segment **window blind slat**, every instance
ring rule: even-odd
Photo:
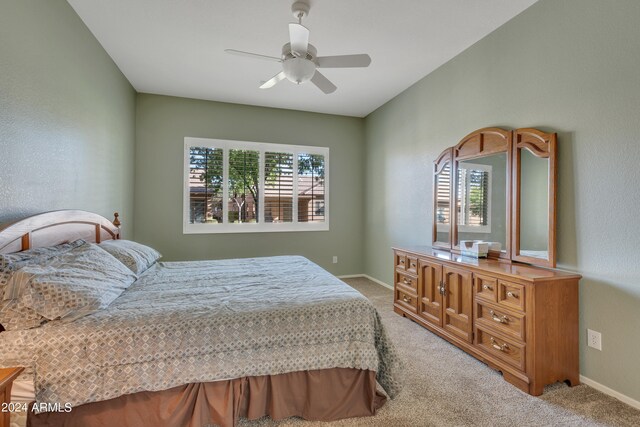
[[[451,169],[448,163],[436,177],[437,181],[436,206],[437,212],[437,223],[442,224],[449,224],[451,216],[449,203],[450,199],[451,177]]]
[[[265,152],[265,176],[264,181],[265,195],[265,222],[280,223],[284,222],[289,223],[293,221],[293,153],[273,152]]]

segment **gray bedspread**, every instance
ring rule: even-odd
[[[0,333],[0,366],[26,366],[34,373],[37,402],[78,405],[108,399],[135,392],[163,390],[183,384],[338,367],[376,370],[378,381],[392,399],[399,390],[399,360],[374,307],[365,297],[304,257],[288,256],[229,260],[159,263],[146,272],[106,309],[68,324],[52,322],[36,329]]]

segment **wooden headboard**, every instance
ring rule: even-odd
[[[113,222],[97,214],[80,210],[60,210],[35,215],[4,226],[0,226],[0,253],[12,253],[38,247],[51,246],[80,239],[95,243],[107,240],[120,239],[120,227],[119,214],[115,213]]]

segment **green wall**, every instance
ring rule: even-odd
[[[96,212],[111,218],[114,211],[119,210],[124,218],[133,218],[133,177],[135,134],[135,91],[67,2],[63,0],[1,0],[0,5],[0,223],[49,210],[77,208]],[[132,230],[131,224],[125,222],[124,232]]]
[[[446,147],[453,145],[471,131],[486,126],[537,127],[559,133],[558,257],[559,267],[581,273],[580,306],[581,374],[640,401],[640,370],[636,367],[640,353],[640,257],[639,192],[640,168],[640,25],[640,3],[636,0],[542,0],[377,110],[366,118],[365,209],[367,213],[365,231],[365,273],[392,284],[391,245],[428,244],[431,240],[432,161]],[[586,347],[586,328],[602,332],[603,352]]]
[[[294,111],[144,94],[139,94],[137,100],[136,197],[135,208],[136,240],[150,244],[162,252],[165,260],[210,259],[295,254],[303,255],[336,274],[353,274],[363,271],[362,263],[363,207],[364,123],[363,119]],[[330,147],[330,231],[271,233],[222,234],[183,234],[182,225],[184,136]],[[338,255],[338,264],[332,264],[332,255]]]

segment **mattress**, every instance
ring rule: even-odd
[[[364,296],[307,259],[295,256],[209,261],[158,263],[146,272],[106,309],[70,323],[51,322],[39,328],[23,331],[7,331],[0,334],[0,347],[7,349],[0,360],[0,366],[27,366],[35,375],[34,389],[36,403],[79,405],[143,391],[158,391],[184,384],[330,368],[351,368],[375,371],[381,385],[392,399],[400,389],[400,362],[374,307]],[[22,384],[16,389],[22,397],[27,398],[28,385]]]

